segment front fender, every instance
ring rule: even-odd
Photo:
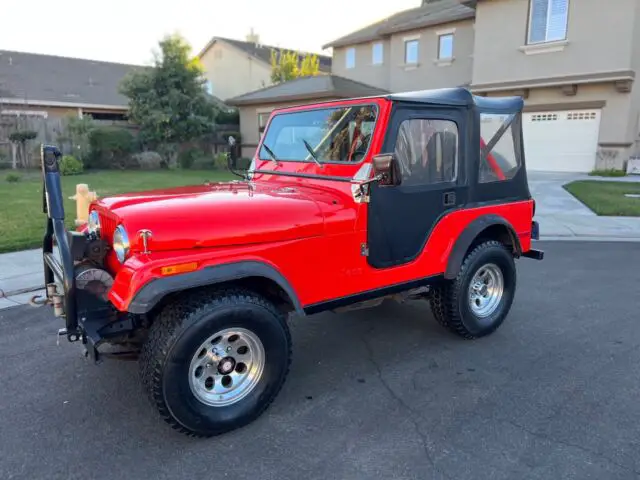
[[[252,277],[257,277],[267,279],[277,284],[286,294],[297,312],[303,312],[298,296],[292,286],[275,267],[263,261],[255,259],[246,259],[204,266],[197,270],[186,273],[166,276],[151,275],[147,262],[133,260],[131,265],[125,264],[116,277],[112,288],[109,294],[109,299],[116,308],[121,311],[127,311],[134,314],[145,314],[152,310],[166,295],[184,290]],[[153,269],[158,269],[157,264]]]

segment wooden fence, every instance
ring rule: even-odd
[[[39,167],[39,152],[41,143],[52,143],[57,145],[61,150],[63,154],[73,154],[74,146],[64,138],[67,119],[63,117],[50,116],[46,118],[40,115],[27,114],[27,115],[0,114],[0,169],[12,167],[15,159],[19,166],[25,166],[29,168]],[[228,151],[227,138],[229,134],[239,132],[239,125],[218,125],[214,134],[207,139],[191,143],[205,150],[211,151],[213,154]],[[9,139],[10,134],[17,131],[36,131],[36,138],[28,142],[28,146],[25,153],[26,158],[23,159],[20,150],[16,144],[12,144]],[[128,129],[136,136],[140,128],[124,121],[94,120],[96,126],[115,126]]]

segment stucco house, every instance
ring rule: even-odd
[[[356,82],[364,89],[395,92],[458,86],[466,86],[479,95],[491,96],[520,95],[526,100],[523,121],[525,148],[528,170],[587,173],[595,168],[621,168],[630,156],[640,152],[640,87],[635,80],[640,66],[640,0],[618,0],[611,2],[596,0],[422,0],[415,8],[401,12],[327,43],[324,47],[333,49],[332,76]],[[280,88],[259,93],[261,104],[250,94],[230,99],[229,103],[239,105],[241,112],[241,131],[253,140],[257,122],[264,122],[269,112],[281,103]],[[306,94],[296,98],[297,103],[308,103],[323,97],[320,91],[296,81],[295,89]]]
[[[247,37],[246,41],[220,37],[213,37],[197,55],[204,68],[208,91],[223,101],[271,85],[271,51],[279,52],[294,50],[261,44],[258,35],[252,32]],[[320,73],[330,73],[332,60],[330,56],[318,55]],[[307,52],[298,52],[301,60]]]
[[[424,0],[421,5],[365,27],[326,44],[325,48],[333,48],[332,73],[394,92],[451,86],[467,86],[476,94],[490,96],[519,95],[524,97],[526,107],[523,122],[525,147],[528,169],[533,170],[582,172],[600,168],[620,168],[630,155],[640,151],[640,87],[635,80],[640,66],[640,0],[617,0],[613,3],[594,0]]]

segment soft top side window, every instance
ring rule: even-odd
[[[480,113],[480,120],[481,124],[480,131],[481,136],[479,174],[478,183],[486,183],[509,180],[515,177],[521,166],[520,156],[516,150],[514,139],[514,121],[519,117],[514,114],[504,114]]]
[[[453,182],[457,179],[458,157],[458,129],[456,123],[450,120],[424,119],[405,119],[400,125],[395,147],[395,153],[399,161],[403,179],[403,185],[429,185]]]

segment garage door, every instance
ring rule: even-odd
[[[579,172],[589,172],[595,168],[601,114],[601,110],[575,110],[573,111],[538,112],[523,114],[523,132],[527,170],[538,171]]]

